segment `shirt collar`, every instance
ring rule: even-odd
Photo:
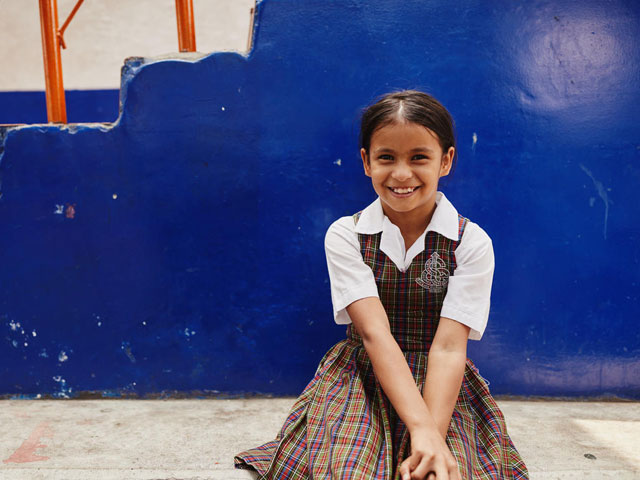
[[[430,222],[425,231],[434,231],[454,241],[458,240],[458,233],[459,227],[458,212],[442,192],[436,192],[436,207]],[[375,234],[383,231],[385,221],[391,223],[384,214],[379,196],[376,200],[364,209],[355,227],[355,232],[365,234]]]

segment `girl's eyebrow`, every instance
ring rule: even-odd
[[[434,150],[428,147],[424,146],[419,146],[421,147],[417,147],[409,151],[414,152],[423,152],[434,153]]]
[[[433,154],[434,150],[428,147],[424,146],[420,146],[412,149],[408,152],[416,153],[414,152],[427,152]],[[395,153],[395,150],[391,148],[387,147],[379,147],[374,150],[375,153]]]
[[[383,147],[379,147],[374,150],[375,153],[395,153],[395,150],[391,148]]]

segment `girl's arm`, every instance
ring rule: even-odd
[[[494,257],[491,239],[476,223],[468,222],[460,243],[454,252],[457,265],[453,275],[449,278],[448,289],[442,307],[441,316],[428,357],[427,375],[423,392],[424,400],[432,414],[442,436],[446,437],[454,407],[460,390],[465,369],[468,338],[479,339],[486,326],[489,312],[491,288],[494,268]]]
[[[371,361],[376,377],[399,416],[406,425],[410,435],[412,450],[411,456],[404,461],[400,468],[403,480],[411,478],[425,478],[428,472],[434,471],[438,480],[459,479],[457,465],[446,444],[443,437],[438,434],[438,426],[429,410],[429,405],[423,400],[403,354],[391,333],[385,310],[378,298],[368,297],[355,301],[346,308],[355,328],[362,338],[364,346]]]
[[[465,368],[467,355],[467,344],[470,328],[462,323],[445,317],[441,317],[428,357],[427,375],[423,392],[423,398],[433,418],[442,437],[446,438],[447,433],[456,401],[458,397],[461,386]]]

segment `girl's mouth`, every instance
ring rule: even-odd
[[[415,187],[387,187],[392,193],[394,196],[402,198],[403,197],[407,197],[411,195],[417,190],[421,187],[417,186]]]

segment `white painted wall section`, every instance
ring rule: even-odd
[[[65,32],[66,50],[62,50],[63,72],[65,89],[117,89],[120,84],[120,70],[125,58],[133,56],[154,56],[178,52],[178,42],[175,0],[85,0]],[[0,91],[37,91],[45,88],[38,0],[0,0],[0,62],[1,68]],[[256,0],[194,0],[194,10],[197,51],[205,53],[216,51],[246,52],[250,21],[250,11]],[[58,0],[59,25],[64,22],[77,0]]]

